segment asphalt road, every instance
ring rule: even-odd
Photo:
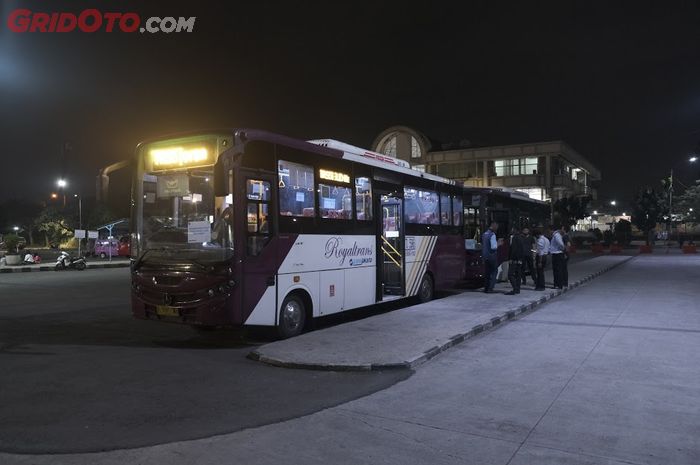
[[[279,369],[254,362],[244,358],[254,344],[237,333],[221,331],[201,336],[188,327],[135,320],[129,315],[129,269],[102,269],[98,270],[0,274],[0,451],[22,453],[56,453],[96,451],[137,447],[213,436],[302,416],[381,390],[410,376],[410,372],[397,370],[379,373],[342,373]]]

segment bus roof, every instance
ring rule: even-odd
[[[385,169],[404,174],[450,185],[456,185],[455,181],[449,179],[412,169],[407,162],[375,152],[331,139],[318,139],[305,141],[266,131],[254,129],[241,129],[236,131],[236,134],[244,139],[262,140],[304,150],[309,150],[313,147],[314,152],[329,156]]]

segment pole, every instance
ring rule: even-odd
[[[83,230],[82,229],[82,197],[80,196],[78,197],[79,203],[79,229]],[[81,248],[82,238],[79,239],[79,244],[78,255],[80,258],[81,254]]]
[[[667,248],[668,246],[668,240],[670,240],[672,235],[672,210],[673,188],[673,169],[672,167],[670,172],[669,195],[669,229],[668,233]]]

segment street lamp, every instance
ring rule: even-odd
[[[13,230],[16,232],[19,231],[20,228],[17,226],[13,226]]]
[[[78,198],[79,216],[79,230],[82,230],[82,197],[78,194],[74,194],[74,198]],[[82,238],[79,237],[79,242],[78,255],[80,258],[81,254],[81,248]]]
[[[65,209],[66,204],[65,187],[67,186],[67,182],[64,178],[60,178],[57,180],[57,184],[63,194],[63,206]]]
[[[610,203],[610,205],[615,206],[616,204],[616,200],[611,200]]]
[[[673,189],[674,175],[674,169],[678,164],[678,163],[672,167],[670,171],[669,188],[669,216],[668,235],[670,239],[672,229],[672,224],[673,220],[672,213]],[[693,163],[698,160],[698,156],[692,156],[688,158],[688,163]]]

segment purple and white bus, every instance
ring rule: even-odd
[[[203,327],[253,325],[275,327],[282,338],[298,335],[313,318],[407,297],[430,300],[436,290],[450,288],[465,276],[465,248],[463,234],[463,189],[447,179],[413,170],[404,161],[331,140],[302,141],[258,130],[243,129],[172,137],[142,142],[136,149],[132,203],[132,311],[137,318],[176,322]]]

